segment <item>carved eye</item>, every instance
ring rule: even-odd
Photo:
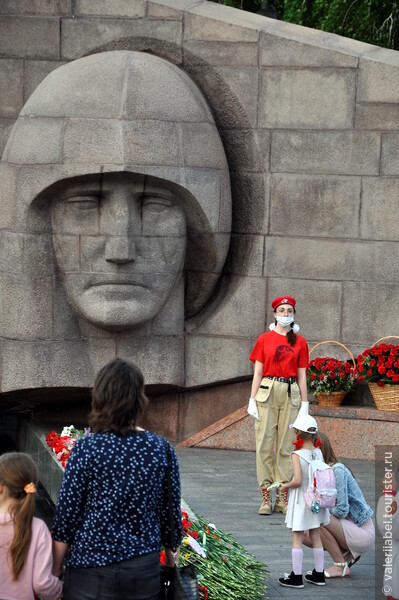
[[[65,201],[68,205],[79,210],[88,210],[97,209],[99,205],[100,201],[99,197],[95,195],[84,195],[80,196],[75,196],[67,198]]]
[[[172,206],[172,203],[167,199],[160,197],[145,197],[142,204],[144,210],[154,213],[160,213],[166,210]]]

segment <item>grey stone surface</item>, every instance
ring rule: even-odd
[[[64,119],[53,120],[42,118],[33,119],[29,118],[19,118],[14,127],[13,134],[13,142],[9,152],[5,152],[3,156],[9,163],[21,164],[39,164],[60,163],[62,156],[62,148],[59,143],[64,127]]]
[[[368,57],[360,60],[357,94],[357,100],[361,102],[372,102],[395,103],[399,103],[399,93],[398,89],[399,83],[399,61],[395,53],[381,48],[370,53]]]
[[[228,130],[222,131],[222,137],[225,147],[229,165],[231,170],[237,172],[243,171],[266,172],[270,170],[269,161],[270,163],[270,140],[271,136],[269,130],[259,129],[257,130],[247,129]]]
[[[259,101],[259,125],[263,127],[276,128],[309,128],[326,130],[331,129],[352,129],[354,112],[355,84],[355,74],[354,70],[330,69],[261,69]]]
[[[376,304],[369,300],[368,289],[380,284],[387,302],[397,297],[397,168],[398,94],[395,86],[399,70],[398,53],[208,2],[190,0],[106,1],[102,0],[4,1],[0,8],[0,76],[4,82],[0,94],[0,147],[10,137],[0,169],[0,271],[5,295],[16,298],[15,306],[5,297],[2,332],[14,340],[0,339],[3,391],[34,386],[89,385],[95,369],[122,349],[144,363],[149,382],[185,386],[202,385],[250,376],[249,351],[265,325],[264,313],[274,295],[289,292],[297,297],[301,331],[311,343],[331,336],[361,350],[373,336]],[[106,276],[134,272],[149,287],[153,271],[162,290],[151,319],[127,331],[121,325],[125,315],[120,297],[112,309],[99,297],[93,304],[102,315],[113,313],[118,322],[108,329],[88,321],[75,299],[65,293],[72,282],[84,297],[84,284],[99,273]],[[126,190],[116,185],[120,200],[107,212],[114,190],[105,189],[107,182],[128,182],[140,181],[144,204],[159,204],[159,194],[174,207],[152,209],[163,218],[145,216],[138,235],[137,194],[126,209]],[[159,352],[166,358],[162,370],[151,357]],[[50,210],[67,188],[62,210]],[[24,374],[13,363],[22,357],[28,366]],[[361,304],[363,320],[351,331]],[[99,187],[103,198],[90,217],[90,206],[98,202]],[[86,207],[73,217],[73,203]],[[341,319],[343,303],[347,303],[345,323]],[[38,363],[38,357],[53,363],[50,367]],[[26,99],[14,130],[12,125]],[[185,256],[180,252],[185,235]],[[18,310],[26,313],[17,321]]]
[[[50,339],[52,334],[53,323],[52,316],[52,277],[30,278],[2,272],[0,276],[0,301],[1,313],[5,317],[1,320],[0,331],[1,337],[28,341]]]
[[[343,339],[349,343],[358,339],[358,335],[351,339],[341,337],[341,312],[343,292],[341,282],[332,282],[313,279],[309,280],[297,278],[289,278],[284,275],[270,278],[267,293],[267,324],[274,322],[274,318],[271,303],[274,297],[284,294],[294,293],[297,301],[295,321],[300,327],[300,334],[304,336],[309,344],[323,340],[336,340]],[[284,274],[284,264],[282,261],[280,273]],[[260,327],[259,334],[263,331]]]
[[[184,38],[192,40],[228,42],[257,42],[259,34],[256,28],[264,24],[264,20],[255,14],[250,13],[246,13],[243,20],[240,14],[232,10],[225,10],[217,5],[202,3],[191,8],[188,8],[185,17]]]
[[[165,20],[183,20],[183,10],[192,4],[192,0],[176,0],[172,3],[167,4],[162,1],[164,0],[147,0],[147,16],[149,19],[154,18],[156,19],[161,18]]]
[[[351,283],[346,281],[343,286],[342,331],[342,339],[349,341],[358,340],[358,332],[364,328],[364,315],[361,310],[353,311],[353,305],[358,305],[367,306],[367,313],[374,315],[367,324],[365,332],[365,340],[368,345],[374,344],[377,340],[385,336],[396,334],[397,331],[392,324],[392,320],[386,319],[386,308],[390,313],[392,307],[394,312],[399,292],[399,283],[383,285],[379,282]]]
[[[7,142],[11,133],[12,128],[16,120],[12,118],[0,118],[0,156],[1,156],[5,148]]]
[[[259,58],[261,66],[284,67],[341,67],[339,68],[351,67],[356,68],[358,65],[358,59],[355,55],[331,50],[330,48],[324,48],[309,42],[305,35],[302,40],[292,39],[288,36],[279,36],[271,32],[270,33],[261,33],[259,46],[260,50]]]
[[[106,0],[75,0],[75,16],[106,16],[132,18],[137,18],[144,17],[146,13],[146,0],[136,0],[132,2],[129,0],[114,0],[110,2]]]
[[[260,276],[263,272],[263,258],[264,236],[257,235],[233,234],[231,247],[226,264],[226,269],[227,273],[251,276]]]
[[[399,179],[395,178],[364,178],[362,185],[362,205],[360,227],[360,234],[362,238],[377,240],[399,240],[399,234],[397,218],[399,186]]]
[[[181,337],[176,335],[149,336],[143,337],[136,336],[128,338],[121,339],[118,345],[118,355],[132,361],[140,366],[146,381],[150,381],[156,383],[160,383],[166,381],[176,385],[181,385],[184,381],[184,354],[183,341]],[[147,360],[149,356],[155,357],[152,361]]]
[[[399,145],[399,133],[383,133],[382,136],[381,163],[381,175],[399,175],[399,159],[398,155]]]
[[[71,6],[72,0],[3,0],[0,4],[0,14],[9,15],[30,15],[34,16],[41,15],[56,16],[71,15]]]
[[[32,60],[25,60],[24,65],[24,88],[23,92],[24,98],[25,103],[36,88],[50,72],[64,64],[63,61]]]
[[[59,19],[52,17],[45,18],[41,17],[35,17],[3,16],[0,20],[0,56],[8,56],[12,57],[54,59],[59,58],[59,46],[60,36]]]
[[[67,163],[90,164],[97,163],[102,164],[106,162],[111,163],[122,164],[124,151],[122,138],[121,125],[118,120],[68,119],[63,130],[63,161]],[[129,138],[125,142],[129,144]],[[133,141],[133,147],[136,141]]]
[[[271,184],[271,201],[270,230],[274,235],[293,236],[314,236],[340,238],[356,238],[358,234],[359,222],[360,194],[361,185],[360,178],[354,177],[312,176],[273,174]]]
[[[16,60],[0,59],[0,117],[12,117],[18,115],[23,105],[23,60]]]
[[[376,132],[308,132],[296,131],[291,132],[275,131],[272,135],[271,158],[271,170],[279,172],[290,172],[353,175],[378,175],[379,171],[380,143],[380,134]]]
[[[231,280],[231,284],[229,288],[229,293],[213,311],[211,315],[202,322],[198,319],[199,322],[194,324],[192,331],[196,334],[205,334],[212,335],[216,330],[220,336],[245,337],[255,337],[259,330],[258,325],[264,317],[265,311],[266,289],[266,279],[261,277],[248,277],[234,276]],[[251,305],[251,311],[243,311],[242,308],[248,305]]]
[[[108,18],[80,19],[71,19],[67,18],[63,20],[63,25],[61,43],[61,59],[76,59],[106,44],[126,38],[143,37],[153,38],[167,42],[177,43],[181,42],[182,27],[181,22],[157,20],[142,21],[138,19],[129,20]]]
[[[235,42],[226,41],[222,42],[206,41],[194,41],[191,39],[186,39],[183,46],[184,50],[184,61],[186,65],[195,66],[200,66],[204,64],[204,60],[208,65],[238,67],[257,67],[258,63],[258,44],[249,42]]]
[[[231,179],[233,199],[233,230],[236,233],[249,234],[266,233],[267,229],[269,210],[269,188],[268,177],[262,174],[247,172],[232,173]]]
[[[39,282],[30,292],[32,297],[26,318],[17,323],[16,313],[21,310],[21,301],[4,305],[6,337],[32,340],[25,353],[35,350],[34,340],[49,340],[42,346],[45,357],[51,354],[55,341],[64,338],[64,346],[56,347],[59,356],[68,357],[74,347],[74,360],[98,360],[97,342],[104,338],[112,351],[136,353],[140,361],[147,362],[148,383],[184,384],[184,314],[196,314],[209,299],[220,275],[229,245],[231,216],[230,181],[224,149],[207,103],[194,83],[182,72],[162,59],[139,53],[117,52],[93,56],[65,65],[54,71],[34,90],[16,123],[3,158],[3,201],[9,224],[20,229],[23,240],[22,251],[18,239],[4,238],[10,253],[23,253],[13,280],[5,279],[3,297],[12,298],[9,286],[24,289],[44,275],[50,276],[46,286],[48,297],[41,293]],[[54,368],[40,374],[44,386],[67,379],[67,368],[58,373],[61,363],[54,361]],[[70,385],[80,378],[87,381],[90,368],[69,375]],[[183,102],[179,104],[168,93],[168,83]],[[132,162],[143,167],[146,175],[136,173]],[[24,376],[17,386],[26,387],[28,378]],[[34,318],[30,332],[27,323],[33,311]],[[158,363],[161,354],[166,356],[162,369]],[[83,338],[76,347],[80,331]],[[195,136],[197,144],[189,143]]]
[[[226,380],[237,378],[237,374],[250,376],[252,373],[252,368],[248,358],[252,348],[251,340],[243,338],[236,338],[229,335],[226,337],[218,337],[210,335],[199,336],[193,334],[187,339],[186,346],[186,385],[189,387],[218,381],[222,378]],[[221,369],[221,357],[223,357],[223,365]]]
[[[216,116],[217,125],[224,129],[255,127],[257,118],[257,99],[258,73],[256,69],[242,70],[226,67],[215,69],[187,65],[187,70],[202,89],[206,90],[206,94]]]
[[[395,130],[399,129],[399,104],[375,103],[360,103],[356,105],[355,122],[355,129],[374,130]]]
[[[399,263],[399,249],[397,243],[389,242],[319,239],[299,238],[291,241],[288,246],[284,237],[269,237],[266,242],[265,275],[276,276],[282,272],[288,277],[295,277],[313,280],[321,279],[335,281],[364,281],[377,282],[381,280],[395,282],[399,281],[399,275],[397,267]],[[310,270],[307,259],[308,256],[322,258],[313,261]]]

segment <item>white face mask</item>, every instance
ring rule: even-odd
[[[287,316],[283,317],[281,316],[277,316],[276,319],[279,324],[283,327],[286,327],[290,325],[294,320],[294,316]]]

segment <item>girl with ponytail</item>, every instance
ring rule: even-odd
[[[35,592],[44,600],[54,600],[60,596],[62,589],[62,584],[58,578],[52,575],[52,545],[50,533],[47,527],[43,521],[34,517],[36,488],[38,477],[36,464],[28,454],[14,452],[0,456],[0,593],[2,599],[13,600],[33,600]]]

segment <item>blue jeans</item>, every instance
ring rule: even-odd
[[[158,600],[160,589],[160,561],[158,552],[153,552],[148,554],[102,567],[84,568],[67,567],[65,574],[64,589],[64,600]]]

